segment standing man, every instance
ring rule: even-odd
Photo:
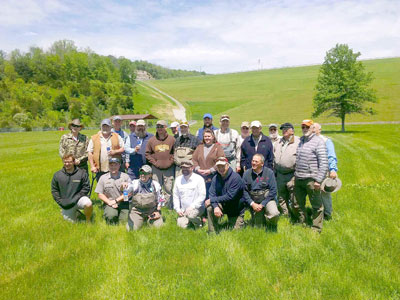
[[[81,134],[80,131],[85,127],[81,124],[79,119],[75,119],[68,124],[68,128],[72,131],[71,132],[62,136],[60,141],[59,148],[59,154],[62,159],[66,154],[72,154],[77,158],[73,161],[77,166],[87,171],[88,173],[88,156],[87,149],[89,141],[86,135]]]
[[[300,138],[300,142],[296,154],[295,181],[295,188],[294,209],[297,216],[298,214],[300,223],[305,223],[306,215],[306,209],[305,205],[306,201],[306,197],[308,194],[312,209],[312,229],[318,232],[321,232],[323,223],[323,206],[321,196],[320,186],[328,171],[328,163],[326,147],[324,141],[313,132],[314,128],[312,120],[303,120],[302,125],[303,136]]]
[[[192,156],[194,151],[197,147],[199,143],[198,139],[193,135],[189,131],[189,124],[185,121],[180,124],[181,135],[177,137],[175,142],[174,149],[175,174],[175,178],[182,174],[181,169],[181,165],[182,161],[192,160]]]
[[[129,210],[129,201],[124,201],[123,190],[123,183],[128,184],[130,180],[129,176],[125,173],[119,171],[120,167],[120,160],[117,158],[110,158],[109,163],[109,167],[110,171],[102,176],[100,178],[96,187],[95,191],[98,195],[99,199],[103,201],[104,207],[104,217],[106,220],[107,224],[117,224],[120,222],[127,222],[128,218]]]
[[[245,197],[252,216],[252,222],[254,226],[260,227],[266,224],[268,229],[274,232],[277,232],[277,224],[280,214],[277,208],[275,199],[277,192],[277,187],[274,172],[269,168],[264,165],[264,156],[260,154],[254,154],[252,161],[252,168],[245,171],[243,178],[245,185]]]
[[[181,163],[182,174],[176,178],[173,190],[173,197],[174,209],[178,214],[177,225],[182,228],[187,228],[191,223],[196,229],[201,223],[201,217],[204,212],[204,202],[206,195],[205,181],[200,175],[193,173],[193,162],[190,160],[186,160]]]
[[[167,123],[163,120],[159,120],[156,124],[156,135],[150,138],[146,146],[145,156],[147,160],[152,166],[153,180],[158,181],[164,189],[165,195],[165,203],[167,207],[172,207],[171,199],[174,176],[174,147],[175,139],[167,134]]]
[[[75,166],[75,158],[73,154],[67,154],[62,157],[64,166],[62,169],[54,174],[51,184],[51,192],[54,199],[60,207],[63,218],[68,221],[75,222],[77,218],[77,213],[78,209],[83,209],[87,222],[89,222],[91,218],[93,209],[91,200],[87,197],[90,189],[90,185],[87,171]]]
[[[278,140],[274,145],[274,158],[276,175],[278,190],[278,201],[283,214],[283,215],[288,216],[292,209],[290,207],[294,202],[294,188],[295,176],[294,176],[296,161],[296,152],[300,141],[299,137],[294,135],[294,126],[290,123],[285,123],[280,126],[283,137]]]
[[[172,135],[176,140],[178,138],[180,134],[179,133],[179,123],[175,121],[171,123],[170,127]]]
[[[258,153],[263,155],[265,160],[265,165],[271,169],[273,169],[273,146],[271,140],[266,136],[262,132],[262,124],[258,121],[253,121],[251,124],[251,128],[252,134],[246,138],[243,142],[241,146],[241,168],[244,171],[252,168],[252,158],[254,154]]]
[[[321,125],[318,123],[314,123],[314,130],[315,134],[323,139],[325,143],[327,149],[328,163],[328,177],[332,179],[337,179],[337,173],[338,169],[337,164],[337,159],[335,151],[334,145],[331,139],[322,135],[321,134]],[[331,193],[321,190],[321,195],[324,208],[324,219],[328,220],[331,219],[332,213],[332,200]]]
[[[121,128],[122,124],[122,118],[119,116],[115,116],[113,119],[113,125],[112,132],[118,133],[119,135],[122,139],[124,143],[124,145],[129,137],[129,135]],[[120,165],[121,170],[119,171],[124,172],[125,172],[125,167],[126,155],[122,155],[121,166]]]
[[[123,140],[117,133],[113,133],[112,130],[111,121],[108,119],[104,119],[101,123],[101,131],[91,137],[88,146],[88,156],[91,167],[92,172],[96,173],[96,180],[98,181],[101,176],[109,171],[109,159],[112,157],[118,158],[120,160],[124,151],[124,144]]]
[[[249,122],[245,122],[247,121],[241,123],[241,133],[238,138],[237,148],[236,153],[236,172],[240,174],[242,177],[243,173],[243,169],[242,171],[240,164],[241,158],[241,146],[245,138],[249,136],[250,134],[250,126]]]
[[[204,123],[203,127],[198,130],[196,134],[197,137],[200,142],[203,138],[203,134],[205,129],[207,128],[212,130],[213,131],[217,130],[218,128],[214,126],[213,126],[212,122],[213,118],[211,114],[209,113],[205,113],[203,117],[203,123]]]
[[[236,155],[238,140],[239,135],[237,131],[229,128],[230,122],[230,117],[227,115],[222,115],[220,119],[220,124],[221,128],[214,131],[215,136],[216,140],[222,147],[224,151],[225,156],[228,160],[229,163],[232,170],[236,171]]]
[[[229,227],[235,229],[241,229],[244,225],[244,211],[245,211],[243,194],[244,190],[244,183],[241,177],[230,168],[228,161],[225,157],[220,157],[216,163],[217,171],[217,175],[213,177],[209,193],[210,198],[205,201],[205,205],[207,209],[208,223],[208,228],[209,232],[219,232],[220,230],[219,219],[225,214],[227,214]]]
[[[269,125],[269,138],[270,138],[273,145],[274,145],[275,142],[280,141],[278,140],[282,137],[278,134],[278,125],[273,123]]]
[[[146,146],[150,138],[153,137],[153,134],[147,132],[146,124],[144,120],[137,120],[135,132],[130,134],[124,146],[126,155],[126,162],[125,166],[128,174],[132,180],[139,178],[139,171],[142,166],[146,163],[146,159],[145,154]]]
[[[131,121],[129,122],[130,134],[136,133],[135,132],[136,128],[136,124],[137,125],[135,121]]]

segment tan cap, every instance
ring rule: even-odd
[[[248,127],[249,128],[250,127],[250,123],[246,121],[245,121],[241,123],[241,128],[244,127]]]
[[[161,120],[157,121],[156,125],[161,125],[165,127],[167,127],[167,124],[165,120]]]
[[[139,125],[143,126],[146,126],[146,124],[144,120],[142,119],[141,119],[136,122],[136,126],[141,126]]]
[[[230,121],[230,119],[229,115],[223,115],[220,117],[220,121],[222,121],[226,120]]]
[[[151,166],[147,165],[143,165],[139,170],[140,171],[142,171],[149,174],[150,173],[152,173],[152,169]]]
[[[261,122],[257,120],[256,121],[252,121],[251,123],[251,127],[256,127],[261,128],[262,126]]]
[[[193,166],[193,162],[190,160],[184,160],[183,162],[182,160],[181,167],[189,167]]]

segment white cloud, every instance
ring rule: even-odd
[[[264,68],[321,63],[326,52],[337,43],[348,43],[354,50],[362,52],[362,58],[393,56],[400,56],[400,1],[383,0],[377,1],[248,1],[244,2],[224,1],[208,1],[192,3],[187,1],[145,1],[119,2],[99,1],[94,3],[72,1],[65,3],[54,1],[43,2],[23,0],[23,2],[5,1],[0,14],[0,43],[5,51],[17,48],[26,48],[30,45],[48,46],[56,40],[67,38],[74,40],[80,47],[89,47],[100,54],[122,56],[134,59],[145,59],[175,68],[190,69],[201,69],[207,72],[227,72],[257,69],[259,58]]]

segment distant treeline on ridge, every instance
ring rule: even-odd
[[[110,115],[119,114],[133,113],[135,97],[137,93],[135,86],[136,70],[142,70],[148,72],[153,78],[158,79],[189,76],[204,75],[204,72],[177,70],[165,68],[145,61],[132,61],[123,57],[106,56],[98,55],[89,49],[78,50],[73,41],[63,40],[55,42],[46,52],[37,47],[31,47],[28,52],[24,53],[17,49],[8,54],[0,50],[0,128],[9,128],[22,127],[29,131],[34,127],[56,127],[63,126],[71,119],[80,118],[86,126],[97,126],[101,119]]]

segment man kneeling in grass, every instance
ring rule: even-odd
[[[277,192],[277,186],[274,173],[271,169],[264,165],[264,156],[261,154],[255,154],[252,159],[252,169],[246,170],[243,176],[246,188],[244,194],[252,216],[252,224],[258,227],[266,225],[268,230],[275,232],[277,231],[277,223],[280,213],[279,213],[275,199]]]
[[[127,227],[128,231],[140,229],[146,221],[150,226],[159,227],[163,226],[163,220],[161,214],[161,207],[164,201],[162,197],[160,184],[156,181],[152,179],[152,168],[148,165],[143,165],[139,170],[139,179],[133,180],[131,184],[128,187],[128,193],[133,194],[131,208],[129,214],[128,223]]]
[[[182,228],[186,228],[190,225],[193,225],[196,229],[201,223],[201,216],[204,212],[204,202],[206,195],[205,181],[200,175],[193,173],[193,162],[190,160],[184,160],[181,164],[181,168],[182,174],[176,178],[173,190],[173,202],[175,211],[178,213],[177,225]]]
[[[75,165],[75,157],[71,154],[67,154],[62,157],[64,166],[62,169],[54,174],[51,185],[51,190],[53,198],[61,208],[62,214],[65,220],[72,222],[76,222],[78,209],[83,209],[86,221],[90,221],[93,209],[91,200],[87,196],[90,189],[90,185],[87,172],[83,169],[79,168]]]
[[[207,207],[208,223],[208,227],[209,233],[218,232],[221,228],[218,220],[226,213],[228,217],[228,227],[235,229],[241,229],[244,225],[244,207],[243,198],[244,184],[240,175],[233,171],[229,164],[228,159],[224,157],[219,157],[216,163],[217,170],[217,174],[213,177],[209,193],[210,198],[205,201],[205,206]]]
[[[95,191],[104,204],[104,217],[108,224],[116,224],[119,222],[127,222],[128,218],[129,208],[129,203],[122,193],[124,183],[130,183],[130,177],[126,173],[120,172],[120,160],[117,158],[109,158],[109,167],[110,171],[102,176],[100,178]]]

